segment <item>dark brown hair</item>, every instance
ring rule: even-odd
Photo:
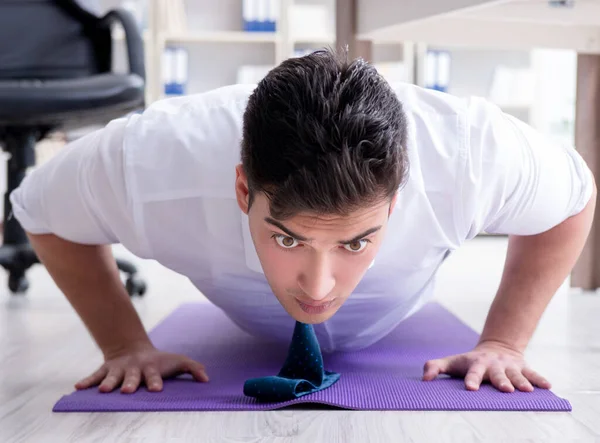
[[[408,173],[408,161],[405,149],[407,136],[406,121],[401,104],[393,90],[372,65],[360,59],[348,61],[347,55],[323,49],[303,57],[288,59],[268,73],[251,94],[243,119],[242,160],[244,170],[248,178],[251,203],[256,192],[264,192],[269,199],[271,217],[282,220],[302,212],[343,216],[359,208],[366,207],[392,198],[402,184]]]

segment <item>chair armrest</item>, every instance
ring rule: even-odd
[[[121,8],[117,8],[110,11],[103,17],[99,23],[99,27],[110,27],[113,23],[118,22],[121,24],[124,30],[130,72],[138,75],[145,80],[144,44],[140,32],[132,14],[126,10]]]

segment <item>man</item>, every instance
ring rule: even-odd
[[[522,355],[548,302],[570,272],[587,238],[594,210],[596,190],[592,175],[574,148],[553,143],[482,99],[466,100],[407,84],[388,85],[372,66],[360,60],[349,62],[326,50],[300,58],[289,59],[270,72],[258,86],[231,86],[203,94],[156,102],[143,113],[111,122],[107,127],[77,140],[27,178],[11,197],[15,215],[29,234],[33,247],[102,350],[105,362],[99,370],[75,385],[79,389],[97,385],[101,391],[133,392],[144,382],[152,392],[161,390],[163,378],[187,371],[199,381],[209,380],[203,365],[184,356],[163,353],[153,347],[121,283],[108,245],[119,242],[141,257],[154,259],[189,278],[203,294],[248,333],[289,340],[296,320],[313,324],[324,352],[356,350],[373,344],[432,298],[434,277],[445,257],[482,231],[511,234],[504,276],[477,346],[469,353],[425,362],[423,380],[430,380],[443,373],[465,378],[466,389],[476,390],[484,380],[505,392],[551,387],[549,382],[526,365]]]

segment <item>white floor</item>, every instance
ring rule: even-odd
[[[41,266],[29,272],[32,285],[26,297],[11,296],[5,288],[5,276],[0,271],[0,443],[17,442],[210,442],[217,441],[240,442],[429,442],[452,441],[460,442],[499,441],[600,441],[600,295],[568,290],[567,285],[557,294],[535,335],[527,354],[530,364],[554,383],[553,391],[573,403],[573,413],[467,412],[398,412],[290,410],[268,412],[216,413],[150,413],[52,414],[52,406],[63,394],[71,392],[73,383],[95,369],[101,362],[100,355],[83,326]],[[468,324],[480,331],[500,277],[506,246],[506,238],[478,238],[448,260],[441,271],[437,298]],[[135,302],[146,326],[150,329],[180,303],[201,297],[185,279],[166,270],[153,262],[139,262],[150,288],[146,297]]]

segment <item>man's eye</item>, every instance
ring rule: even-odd
[[[356,241],[344,245],[344,246],[348,251],[353,252],[355,253],[360,252],[366,247],[369,242],[369,240],[364,239]]]
[[[287,236],[283,235],[275,235],[274,237],[276,241],[279,245],[280,246],[287,249],[290,249],[295,247],[299,244],[297,240],[292,237]]]

